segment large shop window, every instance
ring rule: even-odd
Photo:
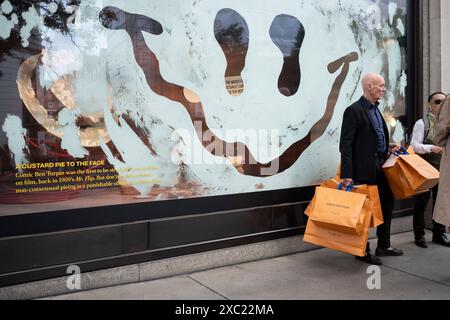
[[[34,1],[0,0],[0,215],[8,215],[110,205],[288,189],[313,185],[334,175],[339,163],[338,146],[342,116],[346,107],[361,96],[360,79],[366,72],[379,72],[386,78],[388,92],[380,107],[391,130],[391,141],[401,142],[405,136],[406,60],[406,1],[256,0],[236,1],[214,0],[136,0],[130,1],[82,0]]]

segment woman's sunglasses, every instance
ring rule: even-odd
[[[441,104],[443,100],[434,100],[432,103],[436,105],[440,105]]]

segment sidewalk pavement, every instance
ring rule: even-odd
[[[429,299],[450,300],[450,248],[431,243],[431,233],[426,233],[430,248],[422,249],[413,244],[413,234],[409,232],[392,236],[393,246],[406,251],[403,257],[382,257],[384,264],[381,268],[381,289],[370,290],[367,286],[368,279],[374,274],[368,272],[369,265],[362,263],[351,256],[326,249],[316,250],[304,253],[226,267],[165,279],[80,292],[49,298],[58,300],[93,299],[202,300],[278,300],[327,299],[349,300],[410,299],[414,300]],[[371,248],[376,248],[376,240],[371,240]]]

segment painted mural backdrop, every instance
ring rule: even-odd
[[[386,78],[388,91],[380,107],[391,129],[391,141],[400,142],[404,139],[406,72],[406,0],[356,0],[349,1],[313,0],[188,0],[109,0],[12,1],[0,1],[0,86],[1,210],[6,213],[28,204],[56,202],[59,209],[66,207],[230,194],[308,186],[335,175],[340,158],[338,147],[342,117],[345,108],[361,96],[360,79],[366,72],[379,72]]]

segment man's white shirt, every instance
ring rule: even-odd
[[[425,137],[424,138],[424,133],[425,125],[423,119],[419,119],[416,123],[413,129],[413,132],[411,140],[411,144],[410,144],[416,154],[425,154],[432,153],[432,149],[434,145],[424,144],[423,144]]]

